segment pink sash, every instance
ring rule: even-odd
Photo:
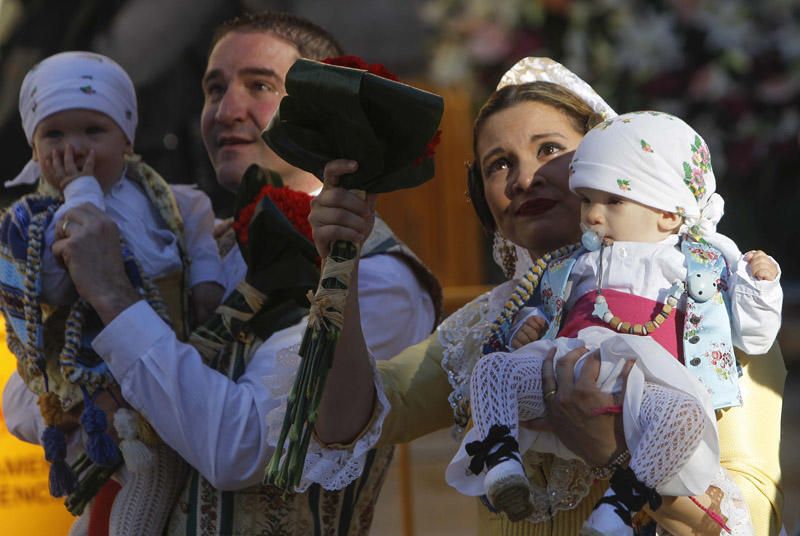
[[[623,320],[632,324],[644,324],[652,319],[662,308],[663,304],[643,297],[609,289],[603,289],[601,294],[605,297],[611,311]],[[575,304],[567,314],[559,332],[559,337],[575,337],[581,329],[592,326],[610,327],[600,319],[591,315],[594,307],[595,291],[590,291],[580,297]],[[650,336],[683,364],[683,346],[682,342],[685,314],[681,311],[674,311],[660,327],[654,332]]]

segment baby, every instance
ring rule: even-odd
[[[564,459],[577,458],[551,434],[520,430],[517,422],[543,416],[545,400],[557,392],[542,393],[541,368],[547,354],[555,348],[555,359],[580,346],[598,351],[602,362],[597,385],[606,392],[619,393],[623,384],[619,376],[628,358],[637,360],[627,379],[621,408],[628,451],[615,460],[611,486],[587,522],[587,532],[606,534],[632,534],[631,517],[646,505],[653,511],[661,504],[661,495],[690,496],[714,521],[735,534],[751,534],[749,515],[736,486],[720,466],[714,410],[742,404],[732,343],[751,355],[766,353],[780,328],[781,293],[777,263],[761,251],[742,255],[732,241],[715,231],[723,212],[706,145],[697,133],[678,118],[656,112],[639,112],[610,119],[589,132],[578,148],[570,168],[570,187],[582,200],[583,249],[551,262],[543,273],[534,266],[516,292],[515,301],[527,302],[538,284],[542,307],[523,309],[517,317],[510,346],[517,351],[490,353],[478,362],[471,377],[471,406],[474,425],[447,470],[447,481],[464,494],[487,495],[494,508],[505,512],[511,520],[542,520],[552,516],[554,499],[573,505],[585,496],[594,477],[609,477],[569,465],[570,477],[552,479],[546,490],[532,488],[521,464],[520,451],[551,452]],[[723,493],[723,519],[705,495],[710,486]],[[485,347],[503,349],[498,325]]]
[[[37,395],[46,427],[42,439],[47,460],[51,462],[50,489],[55,497],[75,493],[85,499],[97,492],[99,475],[120,465],[120,452],[106,432],[107,418],[94,402],[98,394],[115,383],[106,366],[91,349],[91,339],[102,326],[95,314],[78,296],[62,263],[53,256],[51,247],[57,236],[69,236],[71,222],[61,215],[71,207],[90,202],[108,214],[119,226],[126,269],[134,285],[181,337],[187,334],[188,323],[201,323],[214,312],[224,293],[222,265],[212,233],[214,221],[208,197],[188,187],[170,188],[156,172],[133,155],[133,147],[137,118],[136,96],[132,82],[122,68],[107,57],[87,52],[68,52],[51,56],[31,69],[22,84],[19,105],[24,130],[34,158],[11,184],[32,183],[41,177],[38,193],[22,197],[1,216],[0,231],[2,306],[8,330],[8,345],[18,358],[20,375]],[[168,448],[155,442],[148,424],[118,401],[114,419],[126,468],[123,486],[111,512],[111,534],[156,534],[162,532],[170,505],[183,484],[183,461]],[[85,452],[71,468],[66,463],[66,442],[60,425],[83,403],[81,420],[85,435]],[[191,311],[185,311],[186,300],[191,300]],[[153,450],[146,449],[141,441],[151,443]],[[137,527],[124,525],[134,519]]]

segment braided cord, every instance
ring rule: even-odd
[[[39,337],[39,333],[42,328],[42,315],[39,297],[39,290],[44,230],[45,224],[55,211],[57,206],[53,205],[46,210],[32,216],[28,229],[28,243],[24,275],[24,286],[22,300],[26,331],[28,335],[23,353],[18,355],[24,355],[29,374],[33,376],[45,375],[45,358]]]
[[[579,248],[580,244],[576,243],[556,249],[535,260],[530,268],[521,279],[504,306],[502,311],[491,325],[489,333],[483,345],[482,350],[484,355],[494,352],[505,350],[505,336],[518,312],[528,301],[538,287],[542,276],[551,261],[570,255]]]

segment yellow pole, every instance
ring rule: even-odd
[[[414,536],[413,502],[410,447],[408,443],[403,443],[398,446],[399,477],[402,520],[402,528],[403,536]]]

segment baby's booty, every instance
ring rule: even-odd
[[[596,534],[619,535],[633,535],[632,521],[635,514],[647,505],[653,511],[659,508],[662,501],[661,497],[655,490],[638,480],[632,469],[619,467],[611,477],[610,486],[602,498],[598,501],[581,534],[590,535]]]
[[[504,512],[511,521],[519,521],[528,517],[533,513],[533,506],[530,496],[530,485],[521,463],[516,459],[508,459],[497,464],[488,471],[485,478],[485,487],[490,503],[499,511]]]
[[[623,517],[631,515],[626,506],[622,504],[618,504],[614,501],[615,493],[610,487],[598,503],[581,531],[581,536],[597,536],[601,535],[618,536],[633,536],[633,530],[631,526],[624,521]],[[602,502],[605,500],[609,502]]]
[[[507,426],[493,425],[485,439],[467,444],[466,451],[472,458],[469,468],[473,474],[480,474],[485,466],[488,470],[484,480],[484,485],[488,498],[495,510],[505,513],[511,521],[519,521],[533,514],[533,506],[530,495],[530,486],[522,465],[518,444]]]

